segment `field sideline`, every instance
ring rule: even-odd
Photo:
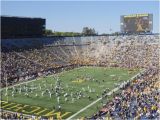
[[[127,69],[115,68],[93,67],[82,67],[78,68],[53,75],[43,78],[39,78],[39,80],[35,80],[16,85],[16,87],[12,86],[7,89],[3,89],[1,93],[2,97],[1,98],[1,108],[5,110],[28,114],[28,115],[43,116],[47,117],[54,116],[54,118],[60,118],[64,119],[68,118],[79,111],[95,101],[101,97],[105,89],[108,89],[107,93],[108,92],[113,89],[119,84],[129,79],[135,75],[139,72],[139,70],[131,71]],[[90,115],[97,111],[94,109],[87,113]],[[97,107],[101,106],[101,102],[98,102]],[[57,85],[59,90],[55,92]]]

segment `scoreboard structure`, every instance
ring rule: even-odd
[[[121,23],[120,21],[121,32],[124,33],[148,33],[152,32],[153,28],[153,14],[148,14],[148,13],[146,14],[138,14],[126,15],[122,15],[120,18]]]
[[[9,16],[1,16],[1,38],[5,39],[6,38],[25,38],[40,37],[44,36],[45,32],[45,30],[46,20],[41,18],[31,18],[25,17]]]

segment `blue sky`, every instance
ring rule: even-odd
[[[153,1],[100,1],[102,2],[95,1],[93,2],[89,1],[87,2],[83,1],[75,2],[71,1],[69,2],[61,1],[59,2],[51,1],[7,1],[2,1],[1,6],[1,14],[3,15],[20,16],[35,17],[39,17],[46,18],[46,28],[51,29],[57,31],[68,31],[81,32],[83,27],[87,26],[90,27],[95,28],[96,31],[100,33],[108,33],[110,28],[111,28],[113,32],[118,31],[120,31],[120,16],[123,15],[139,13],[153,13],[153,20],[154,18],[153,25],[153,32],[158,32],[159,27],[159,2]]]

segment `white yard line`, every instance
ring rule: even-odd
[[[80,113],[84,111],[88,108],[90,107],[102,99],[102,97],[100,98],[88,105],[77,112],[65,120],[70,120],[76,116]],[[135,75],[124,84],[123,84],[120,86],[115,88],[105,95],[110,95],[114,92],[118,91],[120,88],[122,86],[133,80],[135,77],[144,72],[146,71],[144,69],[143,71],[138,73],[138,74]]]

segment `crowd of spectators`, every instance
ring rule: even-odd
[[[159,65],[158,64],[159,57],[158,56],[158,44],[159,42],[157,38],[148,36],[128,36],[126,37],[117,37],[113,39],[101,39],[96,41],[90,42],[92,43],[88,46],[83,47],[82,50],[81,59],[78,58],[80,57],[73,56],[73,60],[77,65],[80,61],[81,64],[91,64],[109,66],[115,66],[127,68],[143,68],[154,65],[155,66]]]
[[[68,46],[65,42],[57,45],[45,46],[43,48],[26,50],[21,51],[17,52],[16,51],[8,52],[2,52],[1,55],[2,59],[1,64],[1,87],[3,87],[11,85],[21,81],[33,79],[44,74],[49,70],[53,68],[55,69],[62,68],[63,66],[79,64],[77,65],[92,65],[112,67],[119,67],[133,69],[146,68],[147,72],[125,86],[120,94],[116,94],[113,100],[106,103],[101,110],[89,119],[96,119],[110,117],[114,119],[119,118],[123,119],[134,118],[146,118],[150,119],[155,118],[159,115],[158,111],[159,89],[155,88],[154,86],[158,78],[159,57],[159,44],[159,36],[148,35],[146,36],[129,36],[107,37],[100,37],[94,40],[90,39],[83,41],[77,45],[75,40],[73,45],[69,44]],[[8,114],[3,113],[1,116],[8,118]],[[10,114],[11,116],[9,118],[16,117],[16,114]],[[146,92],[146,88],[150,92],[148,93]],[[82,45],[87,42],[87,45]],[[49,72],[54,72],[53,70]]]
[[[12,112],[6,111],[0,111],[0,116],[1,120],[16,120],[29,119],[34,117],[32,116],[28,116],[21,113]]]
[[[149,69],[143,74],[142,74],[122,88],[122,92],[120,93],[115,94],[112,100],[108,101],[98,112],[88,119],[110,119],[108,118],[117,119],[160,119],[159,114],[160,116],[159,105],[160,105],[159,102],[160,98],[159,89],[155,84],[157,84],[159,79],[159,75],[158,77],[160,71],[157,69]]]
[[[44,68],[41,65],[37,64],[36,65],[33,61],[25,60],[27,59],[20,56],[15,52],[3,53],[2,51],[1,56],[2,59],[1,64],[1,87],[2,87],[7,84],[8,84],[8,86],[19,81],[23,80],[27,80],[33,78],[35,73],[42,71],[43,71]]]
[[[32,76],[39,76],[38,74],[42,72],[51,68],[56,68],[64,66],[73,64],[86,65],[96,65],[111,66],[115,66],[127,68],[145,68],[151,66],[157,66],[159,61],[158,52],[158,45],[157,36],[130,36],[124,37],[118,36],[120,37],[102,37],[95,39],[88,39],[80,42],[75,40],[74,45],[70,45],[73,41],[67,46],[67,42],[66,44],[65,41],[56,43],[56,45],[46,46],[42,48],[37,49],[23,50],[19,52],[2,52],[1,57],[2,55],[1,68],[1,74],[2,82],[1,86],[5,86],[7,79],[8,84],[14,82],[11,80],[15,79],[14,81],[15,83],[20,80],[25,80],[30,79],[35,77]],[[87,45],[84,43],[89,43]]]

